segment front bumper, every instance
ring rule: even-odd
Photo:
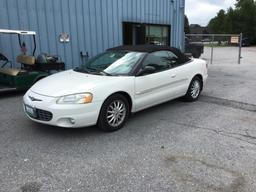
[[[89,104],[80,105],[80,104],[72,104],[67,105],[61,104],[56,104],[57,98],[53,97],[44,96],[33,92],[29,90],[23,98],[24,106],[23,104],[24,111],[28,118],[36,122],[60,127],[71,128],[85,127],[89,126],[96,125],[100,111],[101,106],[102,102],[96,102]],[[25,106],[28,106],[33,108],[35,112],[34,116],[28,113]],[[37,100],[32,101],[31,97]],[[50,118],[49,114],[53,115]]]

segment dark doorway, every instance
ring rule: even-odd
[[[123,23],[123,40],[124,45],[132,45],[145,44],[145,30],[143,25],[138,23],[130,23],[127,22]]]
[[[123,22],[123,44],[126,45],[134,45],[145,44],[166,45],[170,46],[170,26],[168,25],[151,24],[139,23]]]

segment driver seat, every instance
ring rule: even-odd
[[[22,55],[17,56],[16,60],[17,62],[22,64],[25,65],[34,66],[36,62],[36,60],[34,56],[30,56],[21,54]]]
[[[31,56],[23,55],[18,55],[16,59],[18,63],[20,63],[26,67],[24,68],[27,68],[31,66],[34,66],[35,64],[35,57]],[[12,76],[16,76],[22,73],[24,73],[27,71],[23,69],[11,68],[0,68],[0,73],[6,75]]]

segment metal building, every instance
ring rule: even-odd
[[[27,30],[32,30],[37,32],[37,53],[49,53],[54,55],[58,55],[66,62],[68,69],[80,65],[86,55],[93,56],[111,47],[126,44],[142,44],[146,43],[157,44],[165,44],[177,47],[183,49],[184,39],[184,8],[185,0],[0,0],[0,29]],[[11,37],[3,34],[0,38],[0,52],[15,61],[15,56],[19,54],[20,50],[16,37]],[[28,40],[27,46],[29,51],[31,42]]]

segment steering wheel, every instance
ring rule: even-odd
[[[147,66],[153,67],[157,69],[159,68],[159,65],[152,63],[148,64]]]
[[[0,54],[0,61],[9,61],[8,58],[1,53]]]
[[[0,54],[0,61],[3,61],[4,62],[1,67],[2,69],[8,62],[9,64],[9,62],[8,58],[1,53]]]

